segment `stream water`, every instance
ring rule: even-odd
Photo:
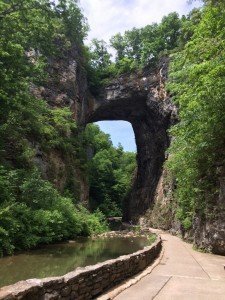
[[[25,252],[9,257],[0,258],[0,287],[12,284],[18,281],[33,278],[40,278],[64,275],[78,267],[88,266],[124,255],[132,253],[144,248],[145,246],[151,244],[146,237],[115,237],[111,238],[103,238],[93,239],[89,238],[78,239],[74,242],[68,243],[49,245],[38,249]]]

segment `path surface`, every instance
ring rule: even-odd
[[[193,250],[192,246],[182,241],[177,237],[164,233],[161,236],[163,240],[164,248],[164,254],[160,263],[152,272],[137,283],[121,293],[114,299],[119,300],[147,300],[151,299],[160,300],[180,299],[185,300],[208,300],[225,300],[225,272],[224,267],[225,261],[225,257],[209,254],[201,253]]]

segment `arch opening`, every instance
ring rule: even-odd
[[[123,217],[124,221],[137,221],[140,216],[144,214],[154,201],[155,193],[162,172],[166,154],[166,151],[169,146],[169,139],[167,131],[171,124],[176,122],[176,106],[170,102],[170,96],[165,92],[164,83],[167,77],[167,73],[168,61],[166,60],[161,62],[159,68],[148,74],[140,74],[126,75],[115,80],[110,84],[102,88],[99,94],[96,98],[91,97],[88,104],[88,108],[86,116],[86,123],[90,123],[102,121],[123,120],[131,123],[134,132],[137,149],[137,171],[132,189],[124,204],[123,213]]]
[[[122,121],[104,121],[104,122],[86,125],[86,134],[89,138],[91,142],[88,149],[89,165],[89,198],[88,205],[90,210],[95,211],[98,209],[107,217],[121,217],[122,215],[124,200],[130,192],[133,182],[133,175],[135,172],[137,164],[136,159],[136,149],[133,130],[129,123]],[[133,143],[133,149],[131,148],[130,141]]]

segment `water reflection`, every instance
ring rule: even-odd
[[[34,250],[13,256],[0,259],[0,287],[11,284],[21,280],[32,278],[40,278],[63,275],[79,267],[96,264],[98,262],[102,262],[106,260],[115,258],[121,255],[129,254],[139,250],[149,244],[147,238],[141,237],[116,237],[112,238],[104,239],[103,238],[95,240],[91,239],[79,239],[72,243],[49,245],[40,249]]]

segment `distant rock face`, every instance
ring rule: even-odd
[[[149,71],[145,71],[140,74],[125,75],[113,81],[107,86],[102,89],[98,97],[94,98],[90,97],[88,101],[88,109],[85,115],[85,119],[87,123],[106,120],[124,120],[131,123],[134,131],[137,147],[137,160],[138,168],[137,173],[131,194],[127,197],[124,207],[124,221],[136,220],[149,208],[154,198],[155,191],[162,172],[163,164],[165,160],[165,152],[169,145],[169,140],[167,130],[176,119],[177,111],[165,89],[165,82],[167,78],[168,58],[163,58],[155,70]]]

